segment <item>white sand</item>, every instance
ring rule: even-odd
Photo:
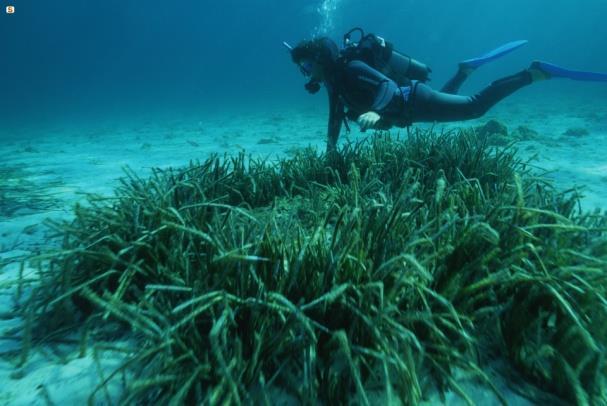
[[[252,112],[208,118],[203,116],[186,118],[165,122],[143,121],[132,123],[108,123],[77,127],[41,128],[0,135],[0,166],[22,166],[27,170],[28,180],[39,186],[39,191],[56,199],[54,206],[42,212],[18,211],[10,218],[0,218],[0,259],[16,258],[49,246],[41,221],[46,218],[70,218],[71,207],[87,192],[110,195],[123,173],[122,167],[128,166],[144,177],[151,167],[181,166],[192,160],[203,159],[210,153],[234,152],[242,148],[253,154],[272,155],[287,153],[291,147],[313,145],[323,148],[327,114],[320,109],[304,111],[274,111],[263,116]],[[479,125],[491,118],[503,120],[513,129],[522,124],[539,132],[539,139],[520,143],[519,147],[523,155],[539,154],[538,166],[557,171],[553,175],[557,187],[566,188],[585,185],[584,209],[607,208],[607,114],[597,104],[581,105],[572,101],[562,101],[540,107],[508,101],[481,120],[468,124]],[[77,346],[62,346],[60,358],[48,347],[36,350],[22,370],[15,369],[19,342],[8,337],[20,321],[12,315],[16,287],[9,282],[17,278],[18,266],[12,263],[0,271],[0,404],[30,405],[35,404],[83,404],[99,381],[99,370],[90,353],[79,359]],[[101,358],[100,368],[105,376],[120,364],[120,357],[107,352]],[[477,390],[471,386],[472,396],[482,404],[491,404],[486,390]],[[581,127],[588,130],[588,135],[576,137],[562,135],[568,128]],[[120,381],[115,381],[110,388],[111,399],[116,399],[120,392]],[[513,405],[529,404],[524,399],[508,393]],[[366,135],[353,128],[350,138],[355,139]],[[448,396],[448,404],[461,404],[456,396]],[[97,396],[97,402],[106,403],[105,397]]]

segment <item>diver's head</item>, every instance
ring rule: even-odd
[[[306,89],[311,93],[316,93],[320,88],[320,82],[326,79],[333,68],[339,53],[337,45],[331,40],[323,37],[311,40],[303,41],[291,50],[291,54],[293,62],[298,65],[303,75],[309,77],[310,81],[306,85]]]

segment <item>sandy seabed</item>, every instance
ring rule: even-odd
[[[288,155],[293,148],[309,146],[325,147],[326,112],[319,108],[304,110],[275,110],[261,114],[245,112],[209,117],[202,115],[169,120],[145,119],[74,126],[53,126],[0,133],[0,175],[9,181],[5,191],[0,189],[0,260],[15,259],[53,245],[42,222],[46,219],[70,219],[73,205],[87,193],[110,196],[127,166],[140,176],[146,176],[153,167],[179,167],[191,160],[203,159],[212,153],[234,153],[244,149],[247,153],[271,157]],[[607,209],[607,111],[598,103],[569,100],[540,106],[515,102],[504,103],[480,120],[437,126],[443,128],[481,125],[491,119],[498,119],[512,130],[522,125],[538,133],[533,138],[519,142],[517,146],[522,157],[538,156],[533,164],[547,171],[560,190],[581,186],[583,210]],[[14,366],[21,343],[10,335],[21,322],[13,313],[17,291],[12,281],[19,277],[19,263],[9,263],[0,270],[0,404],[20,405],[51,404],[84,404],[100,380],[120,365],[124,355],[100,349],[95,357],[91,350],[85,357],[79,357],[79,345],[70,342],[32,350],[29,361],[21,369]],[[119,378],[95,397],[98,404],[114,403],[120,395],[121,387]],[[468,385],[469,395],[479,404],[497,404],[490,393]],[[496,376],[496,382],[513,405],[527,405],[528,401],[509,390],[504,380]],[[352,124],[352,131],[347,137],[354,141],[373,134],[362,133]],[[463,404],[456,395],[449,395],[446,404]],[[34,271],[24,268],[24,278]],[[427,403],[441,404],[437,397]]]

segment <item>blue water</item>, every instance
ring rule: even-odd
[[[64,0],[60,2],[15,0],[16,14],[4,14],[4,7],[12,0],[2,0],[0,19],[1,52],[0,61],[0,126],[48,119],[61,120],[144,111],[220,110],[235,111],[248,105],[259,108],[284,105],[294,107],[326,102],[324,96],[308,96],[302,88],[304,81],[281,45],[283,40],[293,43],[316,34],[327,35],[339,41],[344,32],[353,26],[361,26],[394,42],[398,49],[430,65],[434,70],[432,83],[438,87],[450,76],[459,60],[470,58],[510,40],[527,39],[531,42],[526,47],[478,72],[462,90],[469,93],[500,76],[518,71],[534,59],[541,59],[574,67],[606,71],[607,3],[602,0],[511,0],[507,2],[480,0],[375,0],[328,0],[322,1],[244,0],[120,1],[88,1]],[[524,90],[514,97],[536,100],[541,103],[542,98],[569,97],[596,98],[607,102],[607,84],[570,83],[553,81]]]

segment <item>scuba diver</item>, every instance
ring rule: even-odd
[[[426,84],[431,70],[426,65],[395,50],[392,44],[374,34],[365,34],[361,28],[354,28],[344,36],[344,45],[341,50],[330,38],[319,38],[303,41],[295,47],[283,43],[289,50],[293,61],[309,80],[305,87],[312,94],[319,92],[322,83],[326,87],[329,98],[329,114],[327,151],[335,151],[343,122],[349,132],[348,120],[357,121],[362,131],[373,129],[388,129],[394,126],[407,127],[416,122],[442,122],[474,119],[482,116],[498,102],[521,88],[537,81],[560,77],[588,81],[607,81],[607,74],[566,69],[546,62],[534,61],[527,69],[495,81],[473,96],[457,95],[458,90],[471,73],[481,66],[505,55],[526,44],[526,40],[510,42],[481,56],[460,62],[456,73],[438,92]],[[359,42],[353,42],[351,38],[353,32],[360,32]]]

